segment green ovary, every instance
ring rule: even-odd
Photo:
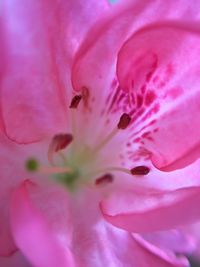
[[[78,170],[75,170],[70,173],[57,174],[56,177],[57,180],[67,186],[70,190],[74,190],[76,188],[78,181],[80,177],[80,174]]]
[[[57,181],[61,182],[62,183],[67,186],[70,191],[73,191],[79,186],[89,182],[91,179],[91,174],[94,170],[96,165],[95,163],[97,158],[93,153],[92,154],[90,149],[85,147],[85,148],[79,151],[75,151],[71,153],[69,153],[68,157],[63,167],[69,167],[72,171],[67,173],[57,174],[55,176]]]

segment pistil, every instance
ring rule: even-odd
[[[26,165],[26,169],[31,172],[35,172],[45,174],[56,174],[67,173],[71,173],[72,171],[73,170],[69,167],[65,167],[53,166],[54,167],[48,166],[44,166],[40,164],[39,163],[36,159],[32,158],[31,158],[27,160]]]

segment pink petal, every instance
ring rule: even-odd
[[[99,1],[93,0],[84,1],[84,2],[80,0],[72,0],[68,1],[62,1],[65,3],[66,7],[65,14],[62,15],[67,17],[66,24],[68,26],[66,32],[66,39],[67,37],[66,45],[67,45],[71,55],[73,55],[77,50],[84,39],[89,30],[94,26],[97,20],[101,21],[105,15],[108,11],[110,6],[107,0],[103,0]]]
[[[1,238],[0,239],[0,256],[8,256],[12,254],[12,253],[16,251],[16,246],[13,239],[11,232],[9,221],[9,207],[10,195],[13,188],[19,184],[22,179],[22,177],[26,176],[25,167],[24,169],[27,149],[25,147],[21,147],[11,142],[1,135],[0,136],[0,163],[1,169],[0,178],[1,182],[0,191],[0,234]],[[30,149],[33,149],[32,145]],[[33,153],[33,150],[30,152]]]
[[[135,240],[141,248],[141,249],[145,250],[146,248],[146,253],[153,253],[151,254],[155,256],[154,262],[151,263],[150,266],[189,266],[189,263],[186,257],[181,256],[177,257],[172,252],[172,251],[163,250],[158,247],[157,247],[146,241],[140,236],[136,234],[133,235],[133,236]]]
[[[117,71],[120,84],[125,90],[132,91],[135,97],[141,97],[141,105],[137,108],[147,110],[143,114],[143,116],[133,117],[134,125],[139,124],[143,129],[140,133],[145,146],[152,154],[152,160],[156,167],[166,170],[171,170],[183,167],[189,164],[195,160],[200,156],[200,137],[198,131],[199,125],[200,103],[199,74],[198,70],[200,66],[197,55],[200,53],[200,29],[195,25],[177,25],[172,23],[170,24],[156,25],[147,27],[140,30],[129,39],[122,48],[119,54]]]
[[[10,0],[1,2],[2,15],[1,26],[3,45],[4,49],[0,51],[4,58],[4,68],[1,75],[1,107],[2,117],[4,121],[4,129],[9,137],[19,142],[32,142],[52,134],[59,129],[63,129],[65,121],[64,115],[65,109],[65,98],[64,91],[65,81],[59,72],[59,68],[56,62],[60,56],[66,57],[64,49],[57,50],[58,45],[57,38],[63,38],[59,29],[61,22],[54,23],[55,18],[58,16],[60,9],[54,4],[37,1],[24,1],[19,5],[17,0]],[[63,62],[59,62],[60,66],[65,69]]]
[[[8,206],[9,200],[8,198],[2,199],[1,197],[1,202],[0,211],[1,215],[0,224],[0,237],[1,235],[0,242],[0,256],[9,256],[13,254],[17,249],[12,236],[10,227],[9,222],[9,215]]]
[[[190,187],[172,191],[151,191],[148,193],[132,191],[128,190],[114,193],[107,199],[101,202],[101,209],[104,216],[107,221],[120,228],[133,232],[147,232],[165,230],[173,228],[188,223],[192,223],[200,218],[200,211],[198,208],[198,204],[200,200],[200,187]]]
[[[72,79],[74,89],[79,90],[84,86],[88,87],[89,89],[97,91],[96,94],[106,92],[111,85],[111,82],[115,75],[116,59],[120,48],[130,34],[134,33],[141,27],[150,23],[166,20],[170,20],[185,19],[183,21],[200,18],[199,5],[196,1],[179,0],[177,1],[170,0],[164,3],[161,1],[138,0],[134,1],[123,1],[118,5],[113,5],[106,19],[99,21],[86,37],[76,55],[73,66]]]
[[[182,258],[178,259],[173,255],[169,255],[160,249],[152,249],[153,245],[150,244],[151,249],[140,242],[139,241],[139,237],[132,236],[132,234],[112,226],[105,221],[102,217],[98,207],[99,195],[98,191],[88,189],[84,189],[79,192],[72,195],[71,202],[73,206],[73,223],[74,229],[73,238],[71,246],[78,267],[100,267],[104,266],[115,267],[121,267],[122,265],[128,267],[137,266],[141,267],[158,266],[187,266],[187,261]]]
[[[147,233],[142,235],[143,238],[157,247],[158,247],[165,250],[172,251],[176,253],[181,253],[188,254],[192,252],[196,248],[196,244],[195,240],[193,236],[188,234],[183,231],[179,230],[170,230],[168,231],[157,232],[151,233]]]
[[[58,203],[56,207],[55,197],[58,193],[51,195],[55,201],[49,199],[50,203],[41,203],[41,196],[42,190],[38,196],[38,192],[39,188],[34,184],[26,180],[13,194],[11,205],[11,225],[15,241],[18,247],[34,266],[47,266],[51,267],[60,266],[66,267],[67,266],[74,266],[72,256],[68,246],[70,236],[70,228],[64,214],[67,212],[64,210],[66,203],[62,206],[63,212],[62,217],[58,212],[59,206],[63,204],[59,202],[59,194],[57,199]],[[68,237],[61,233],[59,228],[61,223],[65,223],[66,229],[69,233]],[[31,200],[28,190],[32,190],[33,199]],[[45,196],[42,196],[44,201],[48,202],[48,199],[45,200]],[[48,204],[52,206],[53,202],[55,207],[51,206],[47,209]],[[34,201],[37,206],[37,208],[33,203]],[[45,208],[45,205],[47,210],[41,210]],[[57,212],[57,218],[55,217]]]
[[[127,189],[131,187],[134,188],[138,188],[144,192],[148,192],[152,190],[160,190],[169,191],[196,186],[199,187],[200,185],[199,172],[200,174],[200,160],[198,160],[184,168],[169,172],[165,172],[161,171],[153,166],[150,162],[144,162],[150,167],[150,171],[148,175],[142,177],[134,176],[131,177],[126,175],[119,175],[118,182],[119,180],[119,186]]]
[[[0,178],[1,182],[0,191],[0,236],[0,256],[8,256],[12,254],[16,250],[16,246],[14,243],[11,231],[9,222],[10,218],[9,213],[9,208],[10,196],[12,193],[13,189],[17,187],[22,182],[24,177],[33,177],[38,179],[35,174],[27,173],[25,166],[26,165],[26,161],[32,157],[38,160],[42,164],[46,164],[47,156],[48,144],[45,143],[33,144],[26,146],[19,145],[7,139],[4,135],[0,134],[0,163],[1,169]],[[40,178],[44,177],[39,177]]]
[[[69,78],[70,72],[69,67],[72,54],[90,25],[108,6],[107,1],[90,1],[86,4],[81,1],[56,1],[22,0],[19,5],[18,0],[3,0],[1,3],[1,20],[0,27],[2,42],[2,47],[0,51],[3,64],[0,77],[1,81],[1,118],[4,131],[10,139],[23,143],[33,142],[41,139],[47,136],[51,136],[58,132],[62,132],[66,129],[67,119],[67,90],[69,90],[68,97],[71,97],[71,87]],[[84,25],[84,30],[80,30],[81,25]],[[95,8],[95,13],[90,11]]]

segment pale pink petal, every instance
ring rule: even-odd
[[[153,267],[168,266],[187,266],[187,260],[182,258],[178,259],[174,255],[170,255],[160,249],[156,249],[152,244],[146,245],[147,242],[139,240],[140,237],[132,236],[132,234],[112,226],[103,219],[98,207],[98,205],[100,194],[96,190],[84,189],[79,192],[72,195],[71,202],[73,206],[72,213],[73,211],[73,221],[74,229],[72,243],[71,247],[76,261],[77,267],[100,267],[104,266],[115,267],[119,267],[123,266],[130,267],[135,266],[144,267],[155,266]]]
[[[144,145],[152,154],[152,161],[156,166],[165,170],[170,170],[182,167],[189,164],[199,157],[200,153],[200,137],[198,131],[200,126],[199,122],[200,106],[199,73],[199,64],[198,57],[200,50],[200,29],[197,24],[189,25],[183,24],[167,23],[169,24],[153,25],[140,30],[129,39],[122,48],[119,54],[117,71],[119,80],[121,87],[128,91],[133,93],[135,99],[140,99],[140,103],[136,107],[138,112],[142,111],[139,116],[136,112],[133,116],[133,126],[141,129],[139,133],[141,141]]]
[[[106,220],[116,226],[132,232],[147,232],[171,229],[184,224],[191,223],[198,220],[200,217],[200,211],[198,208],[198,204],[200,200],[200,187],[190,187],[171,191],[150,191],[146,193],[132,190],[121,191],[113,193],[106,199],[102,201],[100,206]]]
[[[153,190],[171,190],[169,191],[176,190],[182,188],[194,187],[195,186],[200,186],[200,175],[199,177],[200,169],[200,160],[198,160],[184,168],[180,169],[170,172],[165,172],[161,171],[153,166],[152,166],[151,162],[148,161],[140,163],[134,162],[129,159],[128,164],[130,167],[136,164],[136,166],[142,164],[147,165],[150,169],[148,175],[140,176],[132,176],[124,174],[119,173],[115,175],[115,183],[119,184],[118,188],[124,188],[128,189],[133,188],[138,188],[142,191],[147,192]]]
[[[22,181],[22,177],[26,176],[25,167],[26,154],[27,150],[25,147],[21,147],[11,142],[1,135],[0,136],[0,148],[1,146],[0,155],[0,160],[1,170],[0,177],[1,181],[0,192],[0,235],[1,236],[0,241],[0,256],[6,256],[10,255],[16,251],[16,246],[14,243],[11,232],[9,221],[9,207],[10,195],[14,187],[15,187]],[[27,156],[28,158],[28,153]]]
[[[92,132],[97,135],[97,139],[108,134],[115,127],[119,118],[123,112],[130,112],[132,117],[132,123],[138,118],[137,127],[134,122],[124,138],[128,145],[133,144],[129,148],[132,152],[133,157],[138,158],[138,155],[135,155],[135,144],[142,146],[141,142],[148,141],[149,135],[148,127],[156,131],[153,126],[154,119],[150,119],[148,126],[148,121],[144,121],[143,117],[154,112],[158,109],[158,105],[151,105],[148,110],[143,108],[139,109],[141,97],[136,98],[132,101],[134,95],[122,90],[115,78],[116,74],[116,59],[120,48],[130,34],[146,24],[155,21],[166,19],[188,18],[188,14],[193,20],[199,17],[199,10],[195,4],[188,5],[187,0],[184,6],[181,1],[168,1],[166,5],[159,1],[131,1],[130,6],[121,8],[116,12],[97,25],[90,31],[77,53],[74,62],[72,76],[73,85],[75,90],[80,90],[86,87],[89,91],[88,112],[85,116],[87,108],[80,110],[79,117],[77,124],[81,130],[80,140],[85,139]],[[154,96],[149,93],[149,102]],[[89,122],[86,128],[84,127],[85,121]],[[97,126],[96,119],[98,116],[100,118]],[[138,142],[138,138],[144,134],[144,136]],[[88,142],[93,142],[92,137]]]
[[[57,266],[70,267],[74,266],[72,255],[69,249],[70,231],[69,218],[67,221],[65,214],[70,211],[64,210],[67,203],[64,202],[58,203],[60,199],[59,190],[56,194],[54,189],[48,197],[52,196],[53,200],[50,197],[49,202],[45,195],[42,200],[41,197],[41,192],[38,197],[38,193],[39,187],[31,182],[27,180],[14,192],[11,204],[11,225],[15,241],[18,247],[34,266],[44,266],[53,267]],[[60,227],[65,223],[66,231],[69,232],[69,237],[64,234],[66,233],[62,233]],[[33,190],[32,195],[33,193],[32,200],[29,194],[28,190]],[[47,203],[41,203],[41,200],[46,201]],[[67,201],[66,196],[63,200]],[[60,209],[62,209],[62,213],[61,215]],[[45,208],[48,210],[43,210]],[[58,210],[61,205],[61,208]]]
[[[61,21],[54,22],[59,14],[60,8],[51,1],[22,1],[20,6],[16,0],[10,0],[1,2],[1,29],[3,44],[1,51],[4,61],[4,67],[1,74],[1,114],[4,121],[4,129],[6,133],[10,138],[19,142],[31,142],[36,141],[48,135],[52,135],[56,131],[65,127],[65,93],[64,95],[65,80],[59,71],[61,65],[64,71],[65,67],[60,57],[66,58],[62,45],[58,51],[58,38],[62,38],[60,29]],[[57,61],[59,62],[59,68]]]
[[[0,215],[0,237],[1,235],[0,242],[0,256],[4,256],[7,257],[12,255],[17,249],[13,239],[9,223],[9,207],[8,202],[9,204],[9,198],[4,197],[3,200],[1,196]]]
[[[188,234],[182,230],[177,230],[173,230],[165,231],[149,233],[143,234],[142,237],[146,240],[151,243],[155,246],[168,251],[172,251],[176,253],[180,253],[191,254],[191,252],[193,252],[196,247],[196,242],[194,237],[190,234]]]
[[[58,1],[22,0],[19,5],[18,0],[3,0],[1,3],[1,18],[0,25],[1,39],[2,43],[0,53],[2,61],[0,77],[1,85],[1,119],[5,133],[11,139],[22,143],[33,142],[54,134],[65,130],[67,125],[67,90],[68,92],[68,97],[71,97],[70,72],[69,67],[72,54],[87,31],[89,26],[101,15],[108,6],[107,1],[88,1],[86,4],[81,1]],[[95,13],[91,12],[95,7]],[[85,29],[81,29],[83,24]]]
[[[75,90],[79,90],[84,86],[88,87],[91,90],[97,91],[96,94],[102,94],[108,90],[115,75],[115,68],[117,55],[121,46],[126,40],[126,38],[143,26],[153,22],[156,22],[171,19],[169,20],[183,19],[186,21],[197,20],[200,16],[200,4],[193,0],[189,2],[186,0],[180,0],[176,1],[170,0],[164,3],[158,0],[153,1],[145,0],[142,1],[138,0],[136,1],[123,1],[118,5],[113,5],[107,17],[103,21],[99,21],[95,26],[88,34],[77,53],[74,62],[72,76],[73,85]]]
[[[140,247],[147,250],[148,251],[146,252],[153,253],[151,254],[158,257],[153,260],[155,261],[151,263],[153,267],[155,263],[156,264],[159,266],[189,266],[189,263],[186,257],[182,256],[177,256],[172,252],[174,251],[169,251],[162,249],[148,242],[140,236],[136,234],[132,235]],[[161,260],[162,258],[162,262]]]
[[[32,144],[25,146],[19,145],[7,139],[4,135],[0,134],[0,164],[1,168],[0,177],[1,182],[0,191],[0,237],[0,256],[7,256],[13,253],[16,249],[11,232],[9,221],[9,208],[10,196],[15,188],[23,181],[24,177],[30,177],[35,179],[39,179],[44,178],[37,174],[28,173],[26,169],[26,163],[28,159],[33,158],[37,160],[42,164],[46,164],[47,158],[48,142],[36,144]]]
[[[84,39],[87,33],[93,25],[95,25],[96,21],[101,21],[108,12],[110,6],[107,0],[95,1],[97,0],[80,1],[82,0],[71,0],[69,1],[64,1],[66,8],[63,12],[63,17],[66,16],[65,22],[67,27],[65,28],[66,34],[66,39],[64,44],[67,45],[68,50],[70,55],[71,55],[70,59],[77,50]]]

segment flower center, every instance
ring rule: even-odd
[[[150,170],[147,166],[139,165],[141,166],[133,166],[133,168],[129,169],[119,166],[112,165],[108,166],[101,163],[102,159],[107,156],[106,154],[112,155],[112,151],[108,151],[108,145],[120,133],[128,128],[131,122],[131,116],[124,112],[119,119],[117,125],[105,136],[96,142],[93,146],[85,144],[83,140],[80,142],[77,141],[77,130],[76,112],[81,101],[82,100],[88,109],[88,95],[86,90],[83,90],[83,94],[74,96],[72,99],[70,106],[71,112],[71,133],[61,134],[55,135],[49,146],[48,153],[48,158],[50,165],[49,167],[42,166],[34,159],[29,159],[26,163],[26,169],[30,171],[37,171],[44,174],[51,174],[57,181],[61,182],[71,190],[75,190],[78,186],[88,184],[96,186],[100,186],[114,182],[114,172],[122,172],[131,175],[141,176],[148,174]],[[63,153],[65,149],[67,152]]]

